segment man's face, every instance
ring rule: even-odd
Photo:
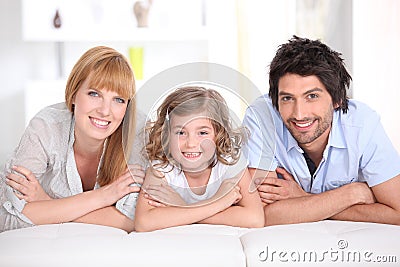
[[[316,149],[326,145],[331,127],[333,116],[334,108],[331,97],[325,87],[316,76],[301,76],[296,74],[288,73],[283,76],[279,79],[278,98],[279,111],[285,125],[301,147],[303,148],[307,147]]]

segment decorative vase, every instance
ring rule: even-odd
[[[137,26],[140,27],[147,27],[148,25],[148,17],[151,5],[152,4],[152,0],[148,0],[146,1],[139,1],[135,2],[133,10],[137,21]]]

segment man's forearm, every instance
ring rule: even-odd
[[[372,204],[368,204],[354,205],[331,217],[329,219],[338,220],[355,221],[370,222],[400,225],[400,212],[399,212],[388,206],[380,203],[374,203]]]
[[[352,184],[318,194],[309,195],[302,197],[288,199],[277,201],[264,207],[265,215],[265,225],[288,224],[297,223],[318,221],[330,218],[356,204],[362,203],[363,201],[360,193],[361,185]]]

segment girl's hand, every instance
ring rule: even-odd
[[[6,177],[7,177],[6,184],[10,186],[15,190],[16,190],[15,194],[19,199],[23,199],[28,202],[31,202],[45,200],[52,200],[46,192],[45,192],[33,173],[29,170],[21,166],[12,166],[12,170],[19,174],[12,173],[8,173]]]
[[[148,203],[152,206],[156,207],[175,206],[187,206],[187,204],[177,192],[164,181],[162,181],[164,182],[158,185],[149,185],[144,188],[145,192],[144,196],[147,200],[148,198]]]

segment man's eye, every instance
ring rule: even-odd
[[[318,98],[318,95],[316,94],[310,94],[309,93],[308,98],[313,99]]]
[[[285,96],[281,98],[281,101],[285,102],[288,101],[289,101],[293,98],[289,96]]]

